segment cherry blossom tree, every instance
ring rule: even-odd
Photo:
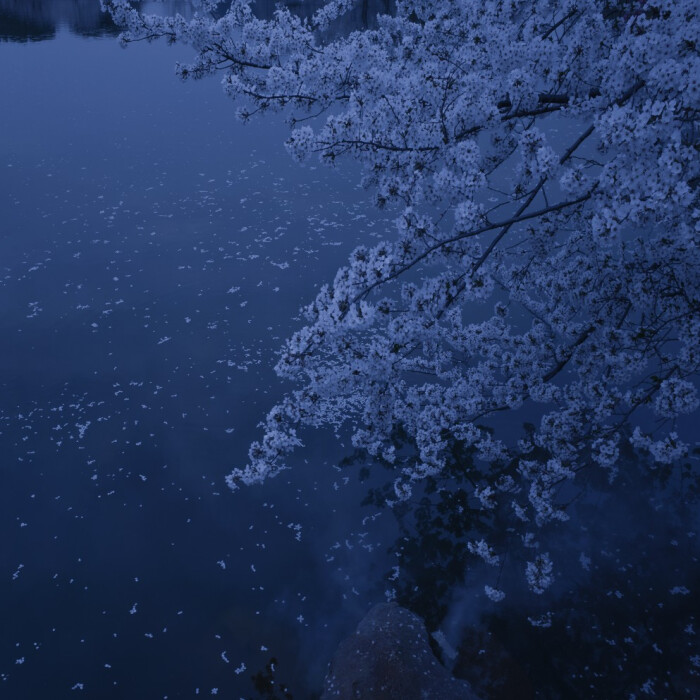
[[[678,422],[698,407],[697,376],[700,363],[700,205],[699,200],[700,20],[695,0],[402,0],[371,28],[349,32],[332,31],[356,1],[332,0],[305,19],[280,6],[271,19],[257,19],[247,0],[235,0],[221,9],[217,0],[195,0],[192,17],[145,15],[126,0],[101,0],[124,30],[123,42],[161,38],[190,45],[196,54],[190,64],[177,66],[182,78],[219,74],[243,121],[269,111],[284,111],[292,127],[287,149],[296,160],[316,156],[329,166],[344,158],[359,161],[376,205],[396,210],[396,227],[379,243],[359,247],[304,312],[306,324],[285,343],[276,370],[297,387],[264,418],[262,438],[250,447],[250,462],[227,477],[230,487],[257,483],[285,468],[285,458],[301,444],[301,427],[350,428],[353,444],[394,468],[393,502],[408,500],[422,481],[460,467],[454,456],[468,451],[481,467],[472,473],[468,502],[486,511],[506,512],[531,541],[546,524],[568,519],[565,503],[584,475],[598,469],[614,480],[621,452],[633,448],[667,465],[688,452]],[[553,565],[547,552],[536,549],[522,572],[536,594],[551,584]],[[520,438],[491,429],[503,411],[516,412],[533,425]],[[493,565],[501,559],[493,544],[481,539],[470,542],[469,551]],[[502,591],[488,587],[492,600],[502,599]]]

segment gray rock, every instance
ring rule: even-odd
[[[425,625],[418,616],[394,603],[376,605],[359,624],[356,633],[342,642],[336,652],[325,680],[322,700],[478,700],[467,682],[455,679],[439,662],[431,650]]]

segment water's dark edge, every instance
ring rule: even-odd
[[[454,670],[494,697],[627,697],[649,679],[657,697],[700,697],[692,659],[697,658],[698,528],[696,458],[667,471],[629,462],[612,487],[601,478],[573,509],[569,536],[551,538],[562,572],[548,596],[513,595],[498,608],[483,596],[483,585],[495,585],[493,570],[479,570],[466,558],[464,532],[499,526],[458,517],[459,474],[444,491],[428,488],[418,509],[392,514],[381,507],[382,469],[374,468],[366,482],[363,457],[353,461],[347,437],[326,432],[308,433],[289,470],[259,488],[229,493],[223,476],[244,462],[261,417],[287,389],[274,375],[275,352],[299,323],[297,313],[357,245],[391,233],[393,213],[373,210],[351,164],[332,170],[293,164],[282,147],[288,130],[279,115],[241,126],[215,80],[183,84],[174,77],[174,63],[188,58],[188,50],[156,43],[120,48],[96,0],[0,0],[0,467],[0,696],[12,700],[82,696],[94,698],[284,697],[273,689],[286,685],[297,700],[317,695],[332,651],[371,606],[393,592],[459,649]],[[525,562],[515,546],[499,583],[513,582]],[[372,12],[360,3],[348,26],[371,22]],[[534,627],[527,621],[556,612],[551,628]],[[500,429],[517,433],[522,426],[506,418]],[[275,3],[257,1],[259,14],[271,13]],[[167,9],[184,9],[187,3],[170,1]],[[400,578],[387,577],[400,563]]]

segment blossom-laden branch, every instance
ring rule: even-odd
[[[373,29],[331,34],[327,28],[354,4],[347,0],[333,0],[307,21],[280,7],[270,21],[256,18],[245,0],[234,0],[223,16],[211,15],[217,2],[200,0],[200,12],[189,19],[142,15],[125,0],[102,0],[131,42],[161,36],[193,46],[194,62],[179,69],[183,77],[223,73],[223,84],[244,117],[284,108],[295,127],[286,147],[298,160],[315,154],[328,165],[346,157],[359,161],[378,205],[397,208],[397,228],[374,247],[360,246],[305,311],[307,324],[285,343],[276,371],[298,387],[266,416],[262,440],[251,445],[249,465],[232,472],[228,484],[256,483],[284,468],[287,454],[301,444],[298,428],[350,425],[354,445],[396,466],[395,499],[407,499],[419,480],[446,472],[457,445],[484,461],[519,465],[505,481],[484,468],[486,502],[507,504],[516,520],[541,526],[565,517],[557,500],[558,486],[594,463],[614,473],[624,438],[662,462],[674,461],[685,449],[673,421],[698,407],[696,384],[700,361],[699,144],[700,84],[697,5],[691,0],[628,3],[630,12],[613,12],[605,0],[486,0],[478,2],[398,0],[394,15],[379,17]],[[521,411],[536,426],[525,441],[496,439],[488,428],[489,417],[504,410]],[[551,562],[542,556],[525,571],[536,593],[551,581]],[[392,440],[398,429],[412,441],[413,453],[399,457]]]

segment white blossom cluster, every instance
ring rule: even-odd
[[[200,0],[200,12],[189,19],[142,15],[125,0],[102,0],[125,30],[126,42],[163,36],[190,44],[197,54],[191,65],[179,67],[182,77],[222,73],[224,88],[236,100],[241,118],[272,109],[286,109],[294,128],[287,145],[295,159],[315,154],[328,165],[347,157],[359,161],[378,205],[397,208],[397,229],[372,247],[359,247],[305,311],[307,324],[286,342],[276,371],[299,387],[266,416],[262,439],[251,446],[249,465],[232,471],[229,486],[256,483],[284,468],[286,455],[299,445],[298,427],[349,424],[355,445],[395,465],[397,499],[409,499],[417,481],[445,471],[457,442],[487,464],[515,460],[519,465],[508,484],[492,482],[488,465],[474,499],[486,509],[505,503],[516,521],[541,525],[566,518],[557,494],[583,469],[598,464],[613,475],[623,442],[647,451],[659,462],[672,462],[688,449],[676,432],[676,417],[698,408],[696,381],[700,359],[700,218],[699,185],[700,21],[695,0],[397,0],[395,14],[379,18],[376,27],[334,37],[324,30],[354,3],[335,0],[307,21],[280,7],[272,20],[256,19],[246,0],[234,0],[223,17],[207,13],[219,3]],[[491,435],[488,420],[507,408],[538,424],[526,440]],[[541,592],[551,583],[551,561],[542,554],[524,572],[534,591]],[[416,453],[397,459],[392,438],[398,428],[411,438]],[[495,556],[485,543],[474,550],[488,560]]]

